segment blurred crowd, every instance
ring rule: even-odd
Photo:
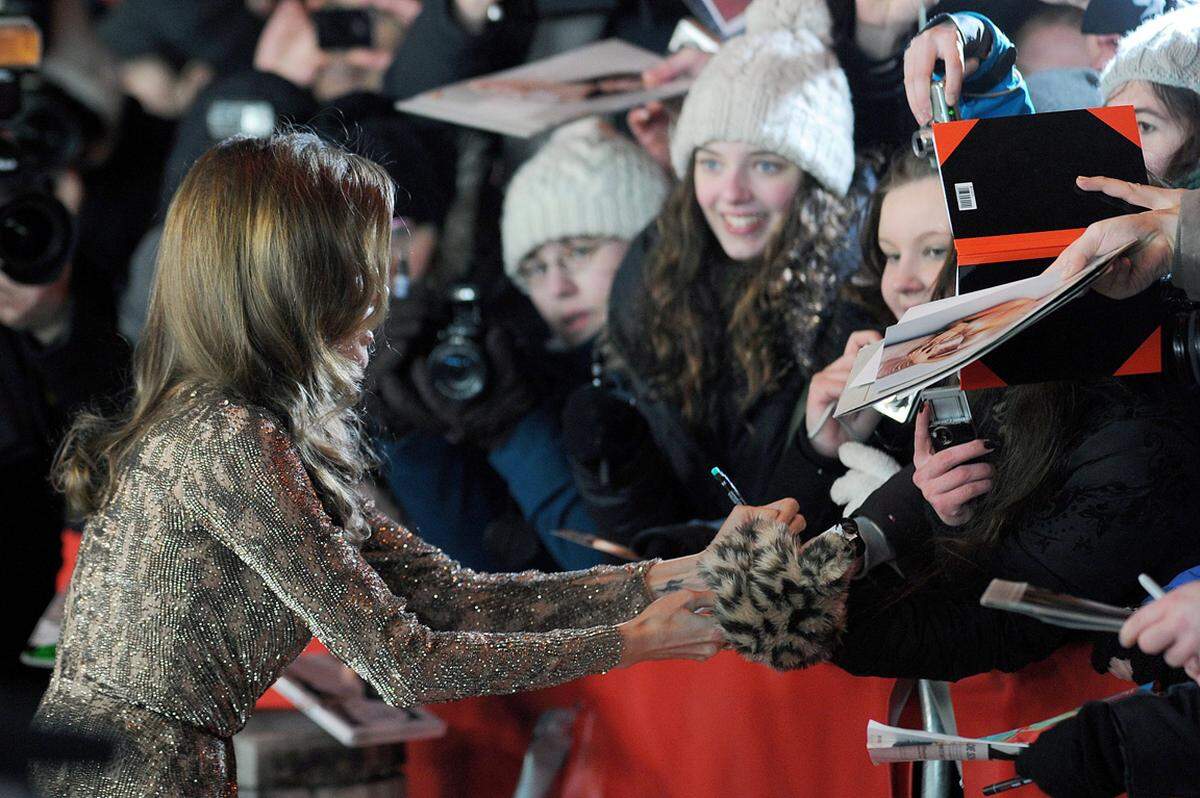
[[[907,426],[869,411],[842,422],[829,418],[858,352],[913,306],[953,293],[954,246],[936,163],[912,150],[911,135],[931,120],[930,81],[940,78],[961,119],[1132,104],[1150,182],[1167,189],[1200,189],[1200,8],[1167,0],[753,0],[743,32],[712,53],[666,49],[677,23],[691,13],[682,0],[349,0],[336,4],[314,0],[53,0],[3,3],[0,13],[32,16],[44,36],[44,61],[20,81],[21,108],[0,129],[22,148],[20,175],[0,175],[0,242],[21,217],[7,205],[31,186],[65,210],[61,251],[42,273],[0,265],[0,493],[8,520],[0,589],[14,620],[0,656],[6,681],[37,685],[16,659],[55,589],[66,510],[47,478],[62,433],[80,407],[110,406],[129,397],[128,363],[145,321],[165,208],[192,163],[218,140],[300,127],[381,163],[396,183],[391,302],[368,374],[364,416],[378,461],[372,492],[400,519],[462,564],[479,571],[572,570],[617,560],[570,533],[599,536],[650,558],[701,552],[730,510],[712,466],[728,472],[750,505],[794,495],[812,533],[853,517],[868,545],[835,663],[856,674],[951,679],[1040,661],[1076,635],[978,607],[979,587],[996,575],[1123,606],[1139,605],[1138,573],[1181,586],[1200,565],[1200,493],[1185,489],[1200,473],[1200,428],[1195,391],[1160,377],[1037,385],[970,394],[979,439],[939,452],[930,445],[925,414]],[[609,117],[582,119],[526,142],[397,112],[395,101],[615,36],[668,58],[642,76],[647,87],[694,77],[688,94]],[[1200,707],[1195,687],[1097,707],[1036,745],[1022,769],[1054,795],[1197,794]],[[1200,675],[1200,620],[1191,650],[1165,660],[1106,634],[1096,641],[1096,669],[1167,687]],[[355,45],[331,44],[323,15],[348,8],[364,12],[370,34]],[[1165,309],[1183,292],[1161,281],[1150,288]],[[1089,190],[1127,191],[1101,181]]]

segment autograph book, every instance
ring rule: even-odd
[[[685,94],[692,80],[685,77],[651,89],[642,85],[641,72],[662,62],[662,58],[648,51],[617,39],[609,39],[517,67],[442,87],[396,103],[396,110],[515,137],[528,138],[579,118],[622,111],[648,102]]]
[[[1102,175],[1144,184],[1147,180],[1136,119],[1132,106],[1110,107],[934,124],[934,142],[956,251],[958,294],[967,294],[1038,275],[1093,222],[1141,209],[1097,192],[1086,192],[1076,187],[1076,176]],[[1155,288],[1121,303],[1090,293],[1019,339],[1003,346],[964,368],[960,378],[965,389],[1063,379],[1161,372],[1161,313]]]

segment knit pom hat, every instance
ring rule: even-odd
[[[1121,85],[1133,79],[1177,87],[1200,93],[1200,6],[1189,5],[1151,19],[1134,30],[1121,40],[1115,56],[1101,73],[1101,91],[1106,100],[1118,91]]]
[[[844,196],[850,185],[855,165],[853,138],[854,120],[847,80],[831,49],[811,32],[775,30],[771,32],[741,36],[727,42],[702,71],[688,93],[671,138],[671,164],[680,178],[686,175],[695,150],[713,141],[734,141],[752,145],[787,158],[839,196]]]
[[[659,213],[670,187],[667,174],[644,150],[597,118],[587,118],[558,129],[534,156],[524,163],[512,177],[504,199],[501,226],[503,256],[507,274],[512,277],[522,259],[544,243],[573,236],[597,236],[631,240]]]
[[[780,30],[794,32],[806,31],[828,44],[832,44],[832,20],[826,0],[754,0],[745,12],[746,35],[751,36]]]

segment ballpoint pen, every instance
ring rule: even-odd
[[[1151,597],[1152,599],[1157,600],[1163,598],[1166,594],[1162,587],[1157,584],[1149,575],[1143,573],[1139,575],[1138,580],[1142,586]]]
[[[729,499],[735,506],[740,505],[746,505],[747,503],[730,478],[718,467],[713,466],[710,473],[722,487],[725,491]]]
[[[982,790],[982,794],[989,796],[1031,784],[1033,780],[1028,778],[1017,777],[986,786]]]

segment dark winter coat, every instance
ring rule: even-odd
[[[977,568],[915,586],[901,581],[888,569],[877,569],[850,590],[847,634],[834,661],[852,674],[953,680],[995,669],[1012,672],[1046,657],[1076,634],[1029,618],[980,606],[978,598],[991,578],[1007,579],[1120,606],[1135,606],[1145,597],[1136,579],[1143,572],[1164,583],[1200,560],[1200,538],[1195,533],[1195,519],[1200,516],[1200,493],[1187,489],[1200,471],[1200,418],[1194,398],[1156,378],[1140,378],[1088,387],[1080,404],[1078,432],[1068,444],[1064,462],[1056,469],[1037,506],[1013,523],[992,555]],[[888,486],[894,490],[903,485],[900,476]]]
[[[722,519],[732,507],[728,495],[709,473],[716,465],[728,474],[749,504],[759,504],[790,496],[798,500],[811,529],[823,529],[839,514],[829,498],[829,485],[844,469],[801,446],[795,430],[811,368],[792,363],[775,391],[758,399],[742,413],[740,384],[731,363],[714,391],[702,422],[688,425],[677,406],[654,398],[635,364],[622,354],[618,378],[628,384],[649,434],[624,463],[610,465],[603,474],[575,459],[576,479],[602,531],[615,539],[628,542],[641,530],[699,519]],[[618,353],[632,351],[645,328],[643,265],[655,242],[649,230],[634,241],[615,279],[610,299],[609,332],[613,347]],[[878,326],[866,309],[836,296],[821,310],[809,358],[817,370],[840,356],[851,331]],[[703,535],[663,554],[680,554],[698,550],[707,542]],[[858,261],[848,255],[836,268],[838,279],[847,279]]]

